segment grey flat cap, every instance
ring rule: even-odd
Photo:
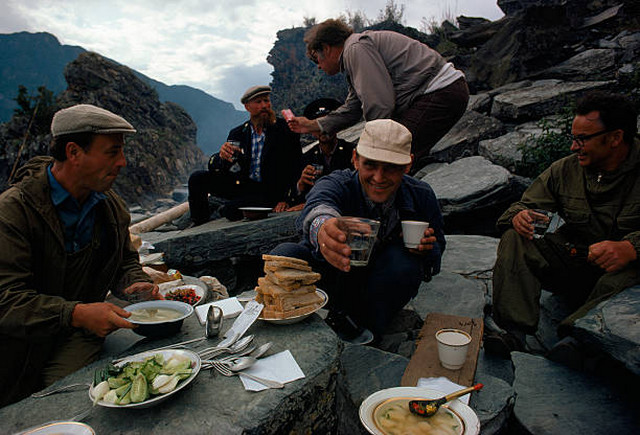
[[[262,95],[271,93],[271,86],[260,85],[262,86],[255,86],[251,87],[245,92],[241,98],[241,103],[244,104],[248,103],[252,99]]]
[[[51,134],[56,137],[67,134],[84,133],[109,134],[124,133],[135,133],[136,131],[131,124],[121,117],[107,110],[88,104],[80,104],[68,108],[62,109],[55,113],[51,126]]]

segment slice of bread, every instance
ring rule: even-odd
[[[283,262],[283,261],[303,265],[308,265],[308,262],[304,260],[292,257],[280,256],[275,255],[263,254],[262,259],[266,261],[270,261]]]
[[[264,266],[264,270],[274,272],[278,270],[287,269],[292,269],[310,272],[313,270],[310,266],[293,262],[283,261],[266,261]]]
[[[292,269],[285,269],[273,272],[269,271],[266,271],[266,275],[270,281],[286,289],[296,288],[302,285],[309,285],[318,281],[321,277],[320,273],[312,272],[308,272]]]
[[[286,297],[293,294],[314,293],[316,289],[315,285],[300,286],[294,289],[286,289],[272,282],[266,278],[258,278],[258,287],[256,287],[256,291],[260,293],[269,295],[282,297]]]
[[[315,311],[318,305],[314,304],[292,310],[283,312],[266,307],[263,309],[262,314],[263,318],[268,319],[288,319],[294,317],[301,316]]]

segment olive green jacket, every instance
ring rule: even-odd
[[[521,199],[504,212],[497,222],[498,229],[503,232],[512,227],[511,221],[518,212],[527,209],[539,208],[557,212],[567,222],[559,230],[578,246],[584,248],[594,243],[605,240],[628,240],[635,247],[638,258],[640,258],[640,140],[636,139],[632,145],[627,159],[613,172],[600,173],[591,169],[581,167],[575,154],[568,156],[555,162],[537,178],[525,192]],[[636,267],[640,262],[634,262]]]
[[[35,157],[19,170],[14,185],[0,195],[0,352],[3,361],[0,365],[0,406],[23,397],[38,387],[39,375],[53,349],[54,343],[72,332],[71,317],[75,305],[80,302],[102,302],[110,289],[116,294],[133,283],[152,280],[141,270],[137,253],[131,245],[128,228],[130,217],[123,201],[112,191],[105,192],[107,198],[97,205],[96,217],[101,216],[111,247],[106,258],[98,259],[103,266],[100,275],[90,277],[91,283],[80,283],[79,288],[65,288],[66,257],[63,227],[51,200],[46,168],[54,161],[47,157]]]

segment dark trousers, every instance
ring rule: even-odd
[[[573,257],[565,244],[569,241],[560,234],[548,235],[540,239],[528,240],[521,236],[514,229],[510,229],[503,234],[498,249],[498,254],[493,274],[493,316],[500,326],[507,328],[516,328],[530,334],[535,333],[539,321],[541,288],[565,295],[576,310],[560,324],[559,334],[563,336],[568,334],[574,322],[587,314],[590,309],[621,291],[640,282],[637,266],[631,265],[617,272],[606,273],[600,268],[587,262],[584,251]]]
[[[460,78],[445,88],[415,98],[410,107],[394,119],[409,129],[412,134],[412,152],[414,156],[414,168],[419,169],[427,159],[432,148],[458,121],[466,111],[469,98],[469,91],[465,78]]]
[[[329,294],[329,310],[340,310],[351,316],[359,325],[367,327],[376,334],[383,333],[395,315],[399,311],[416,295],[423,276],[423,266],[422,257],[411,253],[400,244],[387,245],[374,251],[368,265],[364,267],[352,267],[350,272],[346,273],[339,271],[324,261],[318,261],[312,255],[307,245],[300,243],[282,243],[272,250],[270,254],[299,258],[308,261],[314,270],[323,276],[317,286]]]
[[[194,172],[190,177],[188,183],[188,198],[192,222],[200,224],[208,221],[211,213],[209,209],[208,195],[210,194],[217,197],[229,200],[228,207],[238,208],[246,206],[267,207],[271,207],[276,204],[269,197],[262,184],[249,180],[238,181],[227,174],[221,173],[214,173],[206,170]]]

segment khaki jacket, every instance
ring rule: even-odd
[[[90,277],[91,282],[77,283],[76,289],[65,285],[65,274],[67,270],[63,228],[50,198],[50,190],[46,169],[54,160],[46,157],[35,157],[19,170],[16,183],[0,195],[0,353],[2,357],[0,368],[0,406],[19,399],[38,387],[39,375],[53,349],[54,343],[72,332],[71,315],[76,304],[82,302],[102,302],[110,289],[116,294],[134,282],[152,281],[142,270],[138,260],[138,255],[131,245],[128,228],[130,217],[123,201],[112,191],[105,192],[107,198],[97,205],[96,218],[105,223],[109,250],[105,258],[95,259],[103,266],[99,275]]]
[[[627,240],[631,242],[640,258],[640,140],[636,139],[631,147],[628,157],[618,169],[610,173],[600,173],[591,169],[581,167],[575,155],[568,156],[555,162],[537,178],[525,192],[520,200],[507,209],[497,222],[498,229],[504,231],[512,226],[511,221],[518,212],[526,209],[539,208],[557,212],[567,222],[559,230],[578,246],[584,248],[594,243],[606,240]],[[640,262],[634,262],[636,268]]]

